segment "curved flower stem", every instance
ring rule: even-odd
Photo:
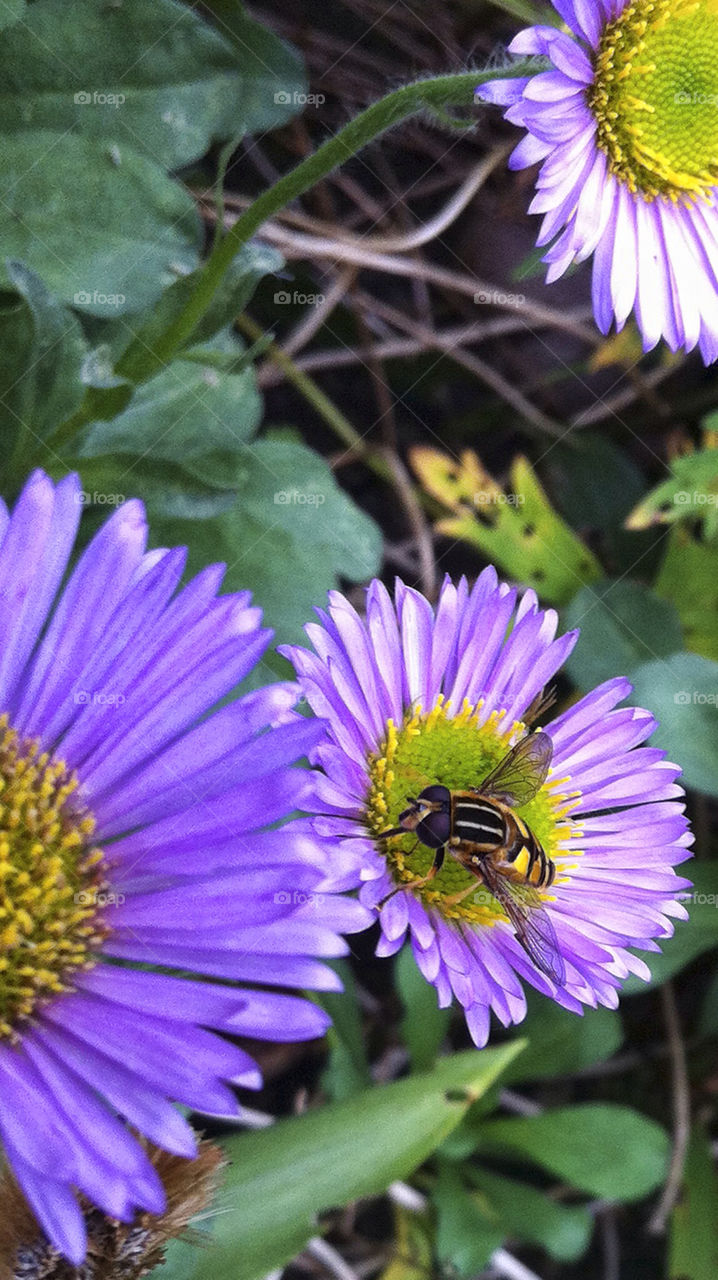
[[[117,369],[136,382],[141,382],[165,365],[190,339],[196,327],[209,308],[226,272],[239,251],[264,223],[389,129],[408,117],[422,111],[439,111],[454,107],[467,107],[473,100],[474,88],[496,78],[520,77],[541,70],[543,61],[532,57],[510,65],[482,71],[468,71],[421,80],[395,90],[363,111],[254,201],[214,247],[202,270],[197,288],[182,310],[172,320],[150,348],[143,344],[131,343]]]

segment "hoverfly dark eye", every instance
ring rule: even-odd
[[[421,842],[431,848],[439,848],[446,844],[451,834],[451,816],[449,811],[437,811],[431,813],[421,820],[417,826],[416,833]]]
[[[420,794],[419,799],[432,803],[440,803],[448,806],[450,803],[450,791],[446,786],[438,784],[434,784],[425,788]]]

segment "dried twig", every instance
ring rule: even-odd
[[[383,454],[390,471],[416,542],[419,564],[419,575],[422,592],[431,600],[435,599],[437,573],[431,529],[418,500],[408,472],[395,450],[384,450]]]
[[[673,1115],[673,1147],[668,1173],[661,1196],[648,1224],[648,1231],[652,1234],[661,1234],[665,1231],[667,1221],[680,1193],[687,1150],[690,1134],[690,1090],[687,1067],[687,1062],[673,986],[671,982],[665,982],[660,991],[672,1065]]]

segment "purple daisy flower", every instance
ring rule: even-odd
[[[259,663],[270,636],[246,593],[217,597],[223,566],[211,566],[180,590],[184,549],[146,551],[147,528],[141,503],[129,500],[106,521],[63,584],[82,508],[79,480],[71,475],[56,485],[40,471],[30,477],[11,515],[0,502],[0,1049],[0,1138],[13,1173],[51,1243],[77,1266],[85,1255],[85,1226],[73,1191],[80,1191],[112,1218],[130,1221],[136,1208],[162,1213],[165,1195],[155,1167],[127,1124],[170,1153],[192,1158],[197,1148],[191,1127],[168,1100],[208,1113],[238,1112],[230,1082],[259,1088],[259,1070],[245,1051],[206,1029],[281,1041],[321,1036],[328,1020],[313,1003],[252,985],[336,988],[335,974],[317,958],[345,952],[339,932],[365,926],[368,912],[357,903],[331,894],[334,885],[321,842],[296,823],[277,831],[266,828],[312,803],[312,773],[292,766],[316,744],[322,727],[293,713],[297,685],[274,684],[206,714]]]
[[[572,34],[542,24],[523,30],[508,47],[513,54],[546,56],[552,69],[527,77],[494,81],[477,88],[477,96],[508,108],[505,118],[528,131],[508,161],[516,169],[542,162],[530,211],[544,215],[537,244],[547,245],[548,283],[560,277],[570,264],[594,256],[592,284],[594,313],[600,330],[607,334],[613,318],[619,331],[633,309],[647,351],[663,337],[672,350],[699,348],[706,364],[718,357],[718,14],[709,0],[551,0]]]
[[[504,1025],[522,1020],[526,1007],[521,978],[576,1013],[585,1005],[616,1007],[619,987],[630,972],[648,978],[648,966],[628,948],[652,951],[673,932],[672,918],[687,918],[676,895],[689,883],[675,874],[674,865],[689,857],[690,836],[675,768],[658,749],[640,746],[656,727],[648,711],[617,705],[632,689],[625,678],[606,682],[532,735],[526,735],[536,700],[572,650],[577,632],[556,638],[557,614],[539,609],[533,591],[527,591],[516,608],[517,594],[489,567],[469,591],[466,580],[444,582],[435,611],[421,594],[397,581],[395,605],[379,580],[369,586],[364,621],[340,593],[331,593],[328,612],[306,629],[316,653],[294,646],[286,648],[315,712],[327,721],[326,737],[314,750],[321,806],[314,821],[319,835],[335,840],[346,886],[361,885],[360,901],[376,910],[381,927],[378,955],[395,954],[409,932],[415,960],[444,1007],[457,996],[477,1046],[487,1041],[491,1008]],[[437,846],[449,831],[443,792],[480,788],[490,773],[529,836],[517,859],[514,915],[488,888],[487,874],[470,873],[449,848],[440,870],[431,875]],[[522,781],[495,773],[519,742],[511,757],[544,756],[543,781],[521,795]],[[498,809],[465,811],[460,819],[491,825]],[[528,855],[532,837],[546,862]]]

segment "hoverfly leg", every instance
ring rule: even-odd
[[[442,905],[449,906],[453,906],[458,904],[471,894],[477,891],[481,886],[481,881],[475,881],[457,893],[443,898]]]
[[[377,909],[381,910],[388,901],[400,890],[409,889],[413,890],[426,884],[435,878],[443,865],[446,847],[442,846],[436,850],[433,862],[427,874],[419,879],[399,884],[377,904]],[[418,839],[414,846],[406,856],[410,858],[420,843]]]

